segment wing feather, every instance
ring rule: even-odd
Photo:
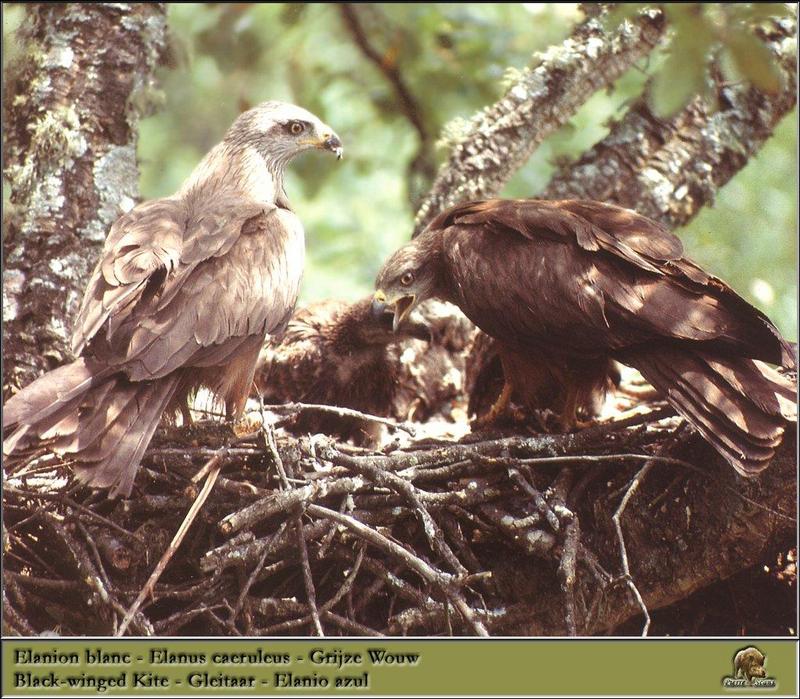
[[[431,223],[429,230],[443,229],[445,254],[450,257],[454,292],[463,308],[471,305],[475,323],[495,328],[496,336],[511,334],[520,345],[544,339],[564,342],[578,351],[613,350],[654,339],[672,339],[716,343],[751,357],[791,367],[796,363],[790,347],[766,316],[742,299],[726,284],[683,257],[681,240],[659,224],[623,207],[591,201],[495,200],[466,203],[444,212]],[[521,306],[528,311],[516,314],[505,310]],[[575,326],[586,330],[582,337],[576,337]]]
[[[258,202],[222,198],[210,209],[193,215],[182,200],[166,199],[146,203],[120,219],[113,227],[84,299],[73,337],[76,352],[88,346],[108,363],[124,369],[132,381],[161,377],[184,365],[191,364],[194,355],[205,366],[210,356],[230,356],[246,337],[271,331],[286,320],[296,300],[303,263],[303,230],[294,213]],[[203,354],[202,349],[224,343],[231,345],[225,349]]]

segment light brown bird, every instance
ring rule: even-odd
[[[283,185],[284,168],[295,155],[314,148],[331,150],[341,157],[341,143],[334,131],[309,112],[294,105],[270,101],[241,114],[218,145],[209,152],[174,196],[142,203],[116,221],[110,231],[75,321],[72,345],[77,361],[44,375],[12,397],[3,407],[4,454],[8,455],[41,444],[71,461],[80,480],[94,487],[112,488],[111,495],[129,495],[139,463],[164,410],[178,409],[199,387],[207,387],[225,404],[228,417],[240,416],[252,383],[257,358],[266,334],[282,331],[295,305],[304,263],[304,232],[298,217],[291,211]]]
[[[527,393],[557,388],[554,403],[560,411],[564,429],[575,425],[577,408],[609,382],[610,359],[637,368],[739,473],[751,477],[767,465],[781,441],[787,420],[796,421],[796,386],[764,362],[795,368],[794,350],[765,315],[738,296],[730,287],[685,257],[680,240],[656,222],[624,208],[592,201],[490,200],[462,204],[440,214],[418,238],[393,253],[377,276],[374,306],[376,313],[393,306],[397,324],[425,298],[436,297],[456,303],[477,326],[499,342],[506,383],[500,399],[508,401],[518,381],[528,381]]]

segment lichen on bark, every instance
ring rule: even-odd
[[[450,156],[440,169],[432,188],[417,213],[413,235],[418,234],[435,215],[445,208],[460,201],[495,195],[544,139],[566,123],[594,92],[611,84],[658,44],[665,32],[664,16],[659,10],[645,11],[633,22],[626,22],[613,32],[606,32],[600,18],[590,17],[577,27],[570,38],[538,57],[538,65],[523,71],[500,100],[475,114],[470,121],[462,124],[463,134],[452,139]]]
[[[69,359],[70,318],[74,316],[88,275],[110,225],[122,213],[132,207],[138,197],[137,130],[138,120],[152,108],[156,94],[153,74],[167,47],[165,13],[162,3],[42,4],[29,4],[17,37],[22,47],[17,58],[6,70],[4,93],[4,176],[10,187],[10,206],[4,217],[3,330],[3,395]]]
[[[577,160],[559,168],[540,197],[551,199],[582,198],[613,202],[636,210],[672,228],[686,225],[705,205],[713,203],[716,192],[734,176],[760,148],[783,117],[795,107],[797,99],[796,20],[788,17],[770,23],[762,32],[762,38],[774,56],[783,77],[783,89],[774,94],[764,93],[747,83],[728,83],[718,75],[714,76],[718,106],[715,110],[699,96],[669,119],[660,119],[653,114],[645,99],[638,100],[610,130],[609,134]]]

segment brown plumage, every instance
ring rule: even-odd
[[[137,467],[164,410],[179,408],[201,385],[210,389],[225,405],[229,417],[237,417],[243,409],[251,384],[259,351],[267,332],[281,331],[295,306],[304,260],[304,237],[301,223],[289,207],[283,187],[283,170],[291,158],[309,148],[324,148],[341,154],[341,144],[332,130],[310,113],[293,105],[269,101],[242,114],[174,196],[141,204],[114,222],[90,281],[74,326],[72,341],[77,360],[37,379],[6,402],[3,414],[5,455],[41,444],[72,461],[79,479],[95,487],[113,487],[112,495],[130,493]]]
[[[398,420],[419,419],[426,417],[454,397],[460,385],[460,377],[453,379],[447,362],[451,356],[450,347],[458,342],[451,331],[440,334],[436,321],[436,309],[426,309],[424,317],[408,319],[393,333],[391,314],[371,315],[372,298],[368,297],[354,303],[339,301],[322,301],[303,308],[293,315],[281,340],[270,339],[264,347],[256,374],[256,383],[266,403],[300,402],[336,406]],[[291,427],[294,432],[335,434],[358,444],[374,444],[379,436],[380,426],[359,419],[330,414],[307,411],[300,414]]]
[[[764,362],[795,367],[794,352],[767,317],[738,296],[729,286],[684,257],[680,240],[657,223],[626,209],[592,201],[492,200],[461,204],[439,215],[421,235],[392,255],[377,277],[376,308],[392,304],[398,322],[422,299],[434,296],[455,302],[474,323],[501,344],[503,357],[528,366],[525,375],[545,377],[543,391],[558,387],[554,400],[566,429],[575,423],[577,408],[607,380],[610,359],[635,367],[742,475],[753,475],[765,467],[782,438],[786,420],[796,421],[796,387]],[[535,377],[528,392],[539,389]],[[505,379],[520,373],[517,365]]]
[[[478,329],[452,304],[432,299],[419,306],[416,310],[430,330],[431,342],[408,341],[391,347],[389,352],[399,367],[399,384],[394,403],[394,414],[397,419],[424,422],[434,419],[453,422],[459,419],[458,413],[465,411],[464,396],[466,351]]]

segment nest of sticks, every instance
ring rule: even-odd
[[[414,424],[396,426],[405,436],[374,452],[320,435],[296,438],[274,426],[302,406],[283,406],[281,419],[268,412],[258,430],[239,438],[223,422],[205,421],[186,428],[166,427],[159,431],[142,464],[131,499],[113,500],[76,482],[68,466],[51,455],[35,455],[6,475],[4,483],[4,632],[13,634],[104,635],[577,635],[648,632],[657,609],[686,603],[692,593],[758,565],[773,564],[757,583],[778,585],[787,598],[766,622],[773,633],[789,633],[794,603],[795,459],[792,436],[764,476],[744,482],[662,403],[625,417],[602,422],[574,434],[484,433],[453,440],[412,437]],[[655,633],[708,633],[688,604],[693,626],[654,628]],[[754,633],[760,621],[739,618],[719,622],[719,633],[730,633],[731,621]]]

